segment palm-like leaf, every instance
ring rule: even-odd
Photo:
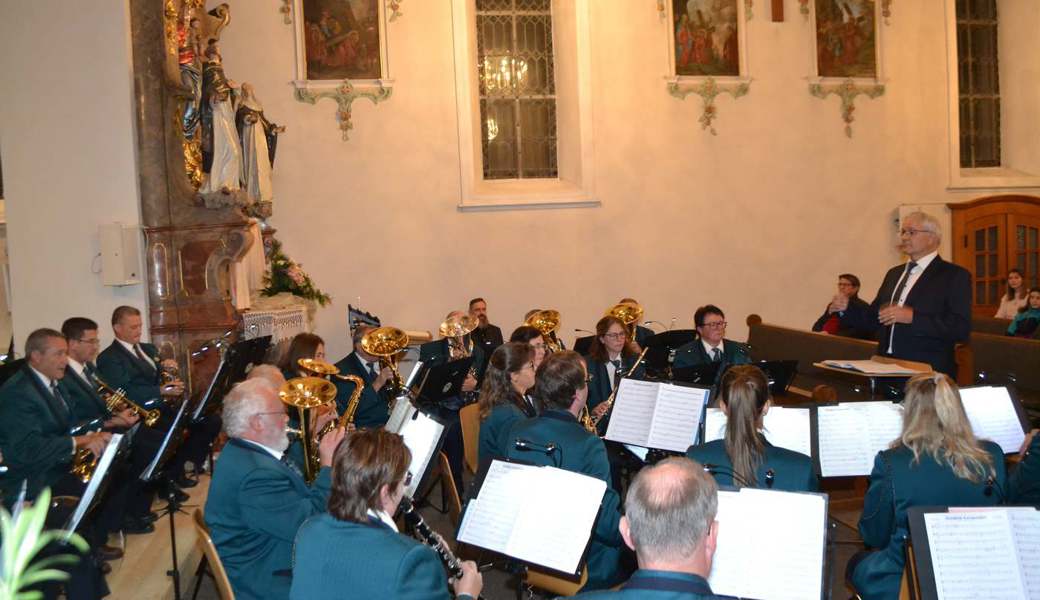
[[[64,539],[69,532],[57,530],[44,531],[45,518],[50,507],[50,490],[46,489],[41,492],[32,506],[23,508],[14,519],[5,509],[0,508],[0,534],[2,541],[0,547],[0,600],[34,600],[43,596],[39,591],[25,591],[24,588],[41,582],[67,579],[68,574],[53,567],[65,564],[73,564],[79,559],[71,554],[54,555],[33,560],[47,545]],[[88,546],[79,535],[71,534],[66,542],[81,552],[87,552]]]

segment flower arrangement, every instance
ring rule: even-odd
[[[269,259],[269,266],[264,278],[265,287],[260,291],[263,296],[272,296],[286,292],[313,301],[322,306],[331,302],[332,298],[317,288],[308,274],[303,270],[302,265],[295,262],[285,254],[279,241],[272,238]]]

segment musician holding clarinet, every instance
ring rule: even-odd
[[[349,597],[430,600],[451,598],[448,582],[441,560],[458,574],[450,583],[457,599],[474,600],[479,597],[483,584],[481,575],[472,561],[458,562],[437,535],[431,535],[431,548],[400,534],[392,517],[402,503],[412,474],[407,471],[412,457],[401,436],[378,429],[359,431],[348,436],[336,451],[333,460],[331,493],[328,503],[328,512],[312,517],[301,526],[297,535],[290,598],[296,600],[330,600],[344,597],[347,589]]]

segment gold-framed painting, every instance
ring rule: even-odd
[[[737,0],[672,0],[672,39],[674,74],[679,77],[737,77],[741,75],[741,55],[743,51],[741,38],[744,20],[740,16],[742,2]]]
[[[880,79],[880,36],[878,0],[811,0],[813,4],[813,32],[815,71],[817,77],[827,79],[862,79],[876,81]]]
[[[301,0],[298,18],[303,30],[303,47],[304,79],[313,81],[332,80],[372,80],[382,78],[382,52],[384,32],[380,22],[380,10],[381,0]]]

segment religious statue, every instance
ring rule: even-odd
[[[234,88],[234,82],[226,78],[216,40],[211,40],[205,52],[205,61],[203,65],[201,109],[203,170],[209,174],[199,191],[204,196],[216,194],[230,195],[241,189],[242,151],[235,126],[235,112],[238,94]]]
[[[243,161],[242,179],[251,208],[250,212],[261,218],[270,216],[271,204],[273,193],[271,174],[274,162],[278,135],[285,131],[285,127],[274,124],[265,117],[262,105],[256,97],[252,85],[244,82],[241,86],[241,97],[236,115],[236,123],[241,143]]]
[[[182,116],[182,128],[186,139],[193,139],[199,124],[202,87],[202,67],[200,58],[201,50],[200,45],[201,41],[200,20],[195,17],[193,8],[186,5],[177,29],[178,51],[178,63],[181,76],[181,81],[185,88],[190,91],[191,97],[185,101]]]

